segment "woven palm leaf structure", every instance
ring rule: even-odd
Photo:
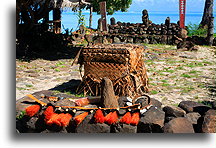
[[[83,92],[85,94],[100,95],[101,87],[101,82],[104,77],[109,78],[113,83],[114,90],[116,95],[121,96],[128,96],[133,98],[134,96],[148,92],[148,78],[145,67],[143,58],[144,46],[142,46],[131,44],[103,44],[99,45],[95,45],[84,48],[82,50],[79,57],[79,62],[81,66],[84,65],[84,74],[82,77],[82,84],[78,89],[78,93]]]

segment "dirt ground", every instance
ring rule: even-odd
[[[182,51],[176,50],[176,46],[164,45],[146,45],[148,49],[143,53],[145,58],[144,60],[146,67],[148,70],[149,84],[150,90],[147,94],[154,98],[159,100],[165,105],[175,105],[184,100],[192,100],[198,102],[206,101],[210,101],[214,100],[215,93],[216,89],[215,84],[215,55],[216,49],[215,47],[199,46],[197,51]],[[66,87],[71,85],[72,81],[70,80],[82,80],[79,71],[79,65],[71,66],[73,59],[65,59],[51,60],[38,59],[30,61],[25,61],[16,59],[16,100],[26,95],[42,90],[53,89],[58,88],[62,86],[66,88]]]

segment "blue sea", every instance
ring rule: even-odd
[[[110,18],[113,17],[117,20],[116,21],[135,23],[141,23],[142,21],[142,12],[116,12],[115,14],[111,15],[107,15],[107,20],[109,25],[110,23]],[[68,29],[73,31],[77,30],[78,21],[77,12],[75,12],[68,10],[63,10],[62,13],[62,29],[63,27],[62,32],[64,32],[64,29]],[[179,14],[175,12],[162,12],[156,11],[154,12],[149,12],[149,18],[153,23],[158,24],[164,23],[166,18],[169,17],[170,17],[172,23],[176,23],[179,19]],[[185,22],[187,26],[189,23],[194,24],[199,24],[202,18],[202,12],[189,12],[191,13],[186,13],[186,18]],[[100,16],[95,13],[93,13],[92,24],[92,28],[97,28],[98,18],[99,20]],[[87,11],[85,11],[82,13],[85,17],[85,25],[88,26],[89,26],[89,12]],[[50,18],[52,19],[52,14],[50,14]],[[216,14],[213,15],[216,16]]]

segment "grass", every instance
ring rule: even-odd
[[[191,76],[187,74],[182,74],[181,77],[190,78],[191,78]]]
[[[178,107],[179,104],[177,103],[173,104],[170,105],[174,106]]]
[[[26,90],[26,88],[21,87],[17,87],[18,90]]]
[[[56,90],[54,90],[52,91],[54,95],[56,95],[60,93],[63,93],[69,95],[74,95],[76,97],[86,97],[83,93],[79,94],[76,94],[70,91],[65,91],[67,90],[62,91]]]
[[[162,80],[160,81],[166,83],[168,81],[166,80]]]
[[[178,70],[185,70],[185,68],[181,66],[179,66],[175,69]]]
[[[212,65],[214,64],[208,61],[203,61],[203,63],[208,65]]]
[[[153,94],[157,94],[158,92],[155,90],[153,90],[149,93]]]
[[[62,67],[63,68],[67,66],[63,65],[66,63],[62,61],[59,61],[56,65],[56,67]]]
[[[199,72],[200,71],[193,70],[188,73],[193,74],[195,74]]]
[[[150,83],[150,85],[155,86],[156,86],[158,85],[154,83]]]
[[[60,72],[60,69],[56,68],[55,70],[56,72]]]
[[[27,84],[26,87],[33,87],[33,85],[29,84]]]
[[[163,83],[162,86],[169,86],[171,85],[167,83]]]
[[[194,88],[190,86],[189,87],[185,87],[180,91],[183,93],[187,93],[195,89],[196,88]]]

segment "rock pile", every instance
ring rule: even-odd
[[[62,113],[66,114],[68,113],[74,116],[70,120],[69,124],[64,127],[60,127],[54,124],[51,126],[46,124],[43,115],[44,111],[43,107],[39,113],[31,117],[27,116],[28,115],[21,116],[23,111],[27,107],[36,103],[27,97],[22,98],[17,101],[16,106],[17,115],[16,124],[16,128],[17,132],[22,133],[87,133],[215,133],[215,110],[212,108],[203,104],[191,101],[182,101],[178,106],[169,106],[161,107],[162,104],[157,100],[146,95],[140,97],[133,101],[126,97],[120,97],[118,100],[119,106],[127,106],[133,103],[139,103],[143,105],[151,103],[153,105],[144,111],[140,111],[140,116],[139,121],[137,125],[125,124],[118,122],[114,124],[100,123],[95,123],[93,118],[95,113],[91,113],[89,112],[82,122],[78,125],[74,124],[75,119],[73,118],[85,112],[85,110],[79,110],[75,113],[73,113],[69,110],[64,110],[62,107],[60,110],[56,110],[55,113]],[[34,96],[48,95],[52,95],[53,92],[49,91],[42,91],[34,94]],[[72,102],[69,104],[68,99],[64,99],[60,101],[62,105],[66,105],[75,106]],[[121,116],[125,114],[125,110],[118,110],[118,115]],[[57,102],[50,102],[44,99],[42,101],[56,105]],[[95,105],[84,106],[92,108],[98,107],[96,103]],[[105,111],[105,115],[109,110]],[[66,96],[69,97],[75,97],[73,96]],[[56,94],[62,96],[62,94]]]

